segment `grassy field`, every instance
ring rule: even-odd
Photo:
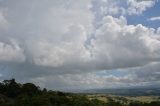
[[[136,101],[148,103],[154,101],[160,101],[160,96],[118,96],[112,95],[98,94],[90,94],[86,96],[91,100],[96,99],[103,101],[107,103],[108,100],[112,99],[116,101],[120,101],[127,102]]]

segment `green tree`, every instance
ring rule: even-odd
[[[24,94],[28,94],[26,95],[32,96],[36,94],[40,93],[39,87],[38,87],[31,83],[26,83],[22,85],[22,91]]]
[[[10,97],[14,97],[18,96],[21,92],[21,84],[18,83],[14,80],[16,79],[12,79],[10,80],[4,80],[2,84],[1,82],[0,89],[0,93],[4,94]]]

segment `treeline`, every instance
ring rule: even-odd
[[[105,104],[101,101],[97,100],[88,100],[87,96],[75,94],[70,93],[66,93],[55,91],[47,91],[47,89],[41,89],[37,86],[31,83],[29,83],[21,84],[16,82],[15,79],[10,79],[12,80],[4,80],[4,81],[0,83],[0,106],[102,106]]]
[[[53,91],[47,91],[47,89],[41,89],[37,86],[31,83],[29,83],[21,84],[16,82],[15,79],[10,79],[12,80],[4,80],[4,81],[0,83],[0,106],[160,106],[160,102],[143,103],[139,102],[131,102],[129,103],[116,101],[112,99],[113,98],[108,99],[107,103],[104,102],[97,99],[91,99],[87,98],[87,96],[80,94],[76,94],[68,93]]]

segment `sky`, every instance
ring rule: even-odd
[[[54,90],[96,89],[107,88],[133,87],[142,86],[148,86],[155,87],[160,86],[160,12],[159,14],[160,6],[160,0],[0,0],[0,80],[14,78],[20,82],[32,82],[43,88],[43,87]]]

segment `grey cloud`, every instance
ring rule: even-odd
[[[148,81],[146,82],[155,81],[160,81],[160,73],[159,75],[160,69],[159,71],[160,67],[160,63],[158,62],[155,62],[151,63],[142,67],[135,68],[133,71],[136,75],[138,79],[141,79],[141,81]]]
[[[3,62],[4,61],[5,62],[9,61],[7,62],[21,62],[25,61],[25,56],[23,54],[23,49],[21,49],[18,45],[14,44],[12,46],[7,44],[5,44],[2,42],[0,42],[0,61]]]
[[[118,73],[122,72],[126,72],[126,74],[119,76],[111,75],[107,74],[108,72],[108,70],[102,71],[100,72],[104,74],[102,75],[97,73],[93,73],[95,72],[84,74],[86,73],[76,74],[70,74],[60,75],[54,76],[50,75],[43,77],[39,77],[31,79],[34,83],[38,83],[40,86],[45,87],[49,87],[47,88],[58,90],[58,89],[62,90],[81,89],[85,89],[104,88],[110,88],[127,87],[131,87],[144,86],[148,87],[150,86],[159,87],[160,81],[159,83],[159,78],[160,74],[156,74],[159,73],[159,63],[153,63],[142,67],[133,68],[125,69],[126,70],[122,69],[117,70]],[[111,69],[110,71],[112,71]],[[154,68],[155,67],[157,68]]]

